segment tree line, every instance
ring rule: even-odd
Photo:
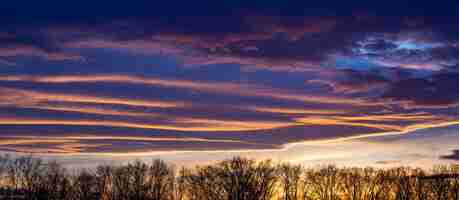
[[[412,200],[459,200],[459,165],[437,166],[430,170],[426,170],[401,167],[389,169],[367,168],[339,168],[332,165],[311,168],[285,163],[274,163],[269,160],[259,161],[238,157],[222,161],[214,164],[192,168],[176,168],[158,159],[148,163],[137,161],[122,166],[102,165],[92,169],[73,171],[66,169],[56,162],[47,162],[30,156],[13,158],[3,154],[0,158],[0,199],[55,200]]]

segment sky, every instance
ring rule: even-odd
[[[31,154],[47,157],[64,158],[75,163],[85,160],[126,160],[126,156],[148,158],[160,156],[175,162],[208,161],[239,155],[315,163],[322,161],[361,165],[387,165],[398,164],[418,166],[457,161],[459,150],[459,34],[459,4],[453,1],[431,2],[417,1],[395,2],[323,1],[316,3],[297,1],[282,2],[258,1],[170,1],[159,3],[155,1],[98,2],[18,1],[0,3],[0,153]]]

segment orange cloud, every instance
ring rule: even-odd
[[[251,106],[253,107],[248,107],[248,109],[257,111],[262,112],[266,112],[284,114],[305,114],[324,115],[341,114],[345,114],[351,111],[328,109],[330,110],[324,109],[305,109],[297,108],[299,109],[291,108],[283,108],[269,107],[255,106]]]
[[[402,127],[395,125],[378,124],[366,123],[358,122],[346,121],[337,119],[321,117],[307,117],[303,118],[297,118],[296,121],[304,124],[305,125],[344,125],[362,127],[366,127],[379,129],[383,131],[398,131],[402,130]]]
[[[135,137],[127,136],[101,136],[81,134],[83,135],[63,136],[50,136],[32,135],[0,136],[0,150],[5,150],[28,153],[44,153],[67,154],[71,154],[98,151],[94,149],[102,147],[108,147],[112,146],[113,142],[130,143],[134,142],[145,143],[154,145],[158,142],[191,142],[214,143],[228,143],[252,145],[259,145],[256,143],[238,140],[224,139],[211,139],[188,137],[155,137],[139,136]],[[124,150],[120,149],[120,153]]]
[[[151,85],[158,86],[191,89],[201,91],[247,96],[264,97],[283,100],[289,100],[307,102],[316,102],[332,104],[347,104],[361,106],[384,106],[388,102],[382,102],[368,101],[364,99],[338,97],[334,96],[302,94],[295,93],[291,91],[279,89],[256,85],[232,83],[222,83],[200,82],[185,80],[173,80],[149,78],[121,75],[93,75],[91,76],[46,76],[42,77],[30,76],[4,76],[0,77],[0,80],[5,81],[24,81],[46,83],[69,83],[80,82],[84,83],[103,82],[114,82]],[[122,104],[128,105],[133,104],[144,105],[148,106],[149,103],[138,101],[124,101],[116,99],[104,98],[105,99],[95,97],[90,99],[82,97],[78,97],[54,94],[47,95],[48,96],[59,100],[72,101],[68,99],[74,99],[74,101],[99,103]],[[172,105],[165,104],[166,107],[172,107]],[[39,96],[37,92],[35,96]]]
[[[247,131],[271,129],[285,127],[293,125],[297,125],[296,123],[278,122],[248,121],[227,121],[219,120],[197,119],[182,119],[174,121],[177,123],[188,123],[188,125],[183,125],[177,124],[173,125],[161,124],[152,124],[136,123],[121,121],[97,120],[74,120],[52,119],[38,119],[6,118],[0,118],[0,125],[52,125],[97,126],[118,127],[142,129],[166,130],[179,131],[204,131],[213,132],[236,131]]]
[[[434,115],[422,112],[421,113],[417,113],[399,114],[379,115],[373,115],[357,116],[337,117],[337,119],[353,121],[353,120],[372,121],[386,121],[407,120],[430,120],[439,119],[439,117]]]
[[[80,55],[61,52],[47,52],[41,49],[32,46],[24,45],[18,45],[14,47],[2,48],[0,48],[0,57],[7,57],[24,56],[24,55],[41,57],[48,60],[55,61],[62,61],[66,60],[77,61],[83,61],[86,59]]]
[[[33,91],[16,89],[0,88],[0,92],[6,95],[1,97],[4,101],[0,103],[0,104],[17,105],[32,105],[41,102],[54,102],[58,101],[63,102],[84,103],[107,104],[112,104],[134,106],[157,107],[165,108],[176,107],[181,107],[186,105],[181,102],[170,102],[162,101],[144,100],[128,99],[109,97],[82,95],[61,94],[57,93],[45,92],[37,92]]]
[[[150,117],[159,116],[153,113],[144,113],[125,111],[120,111],[112,109],[103,108],[99,108],[91,106],[81,106],[83,105],[76,106],[70,107],[72,106],[57,106],[59,105],[47,106],[38,105],[36,106],[21,106],[24,108],[30,108],[46,110],[60,111],[69,112],[73,112],[91,114],[107,115],[122,116],[143,117]]]
[[[306,124],[327,125],[343,125],[358,126],[374,128],[380,129],[386,131],[401,131],[410,130],[417,127],[424,127],[428,124],[436,124],[442,121],[448,121],[448,119],[426,113],[410,113],[406,114],[388,114],[376,115],[354,116],[343,116],[315,117],[311,117],[297,118],[296,121]],[[407,125],[403,125],[404,122]],[[402,123],[399,125],[397,124]]]

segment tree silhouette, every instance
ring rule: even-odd
[[[182,168],[176,172],[174,167],[161,160],[154,160],[150,163],[145,163],[138,161],[119,166],[102,165],[93,169],[76,171],[69,171],[56,162],[46,162],[30,156],[13,158],[6,155],[0,157],[0,200],[123,200],[304,200],[458,200],[459,194],[459,165],[437,166],[428,171],[401,167],[391,169],[359,168],[338,168],[332,165],[305,169],[299,165],[283,163],[274,166],[270,160],[260,161],[237,157],[206,166],[198,166],[194,168]]]

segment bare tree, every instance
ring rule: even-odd
[[[363,171],[363,177],[366,185],[366,189],[364,193],[364,200],[368,200],[391,199],[391,185],[392,187],[390,180],[391,179],[390,174],[383,170],[377,170],[370,168],[365,168]]]
[[[34,158],[30,156],[22,157],[16,159],[12,161],[8,167],[9,179],[12,184],[13,184],[16,191],[23,190],[24,194],[27,199],[34,199],[34,196],[38,195],[38,193],[43,185],[43,176],[44,166],[42,160]]]
[[[445,166],[435,166],[433,169],[433,175],[425,178],[429,180],[432,194],[434,199],[441,200],[446,200],[448,199],[448,195],[450,188],[450,184],[448,178],[447,180],[447,176],[448,168]]]
[[[174,189],[175,187],[174,199],[177,200],[184,200],[187,193],[187,189],[186,177],[188,173],[187,169],[183,167],[182,167],[178,173],[178,177],[177,175]]]
[[[97,180],[95,175],[91,173],[86,170],[82,170],[76,177],[74,177],[72,188],[73,188],[71,199],[76,200],[95,200],[100,199],[100,195],[97,192]]]
[[[10,159],[9,155],[0,155],[0,187],[1,185],[0,192],[0,199],[5,197],[9,195],[9,189],[11,189],[7,187],[9,186],[7,179],[8,181],[7,174],[8,170],[11,159]]]
[[[258,200],[268,200],[272,198],[274,194],[278,174],[276,169],[272,164],[270,160],[266,160],[257,163],[255,169],[255,178],[253,183],[251,183],[253,186],[252,190],[254,190],[249,194],[253,194],[247,199]]]
[[[365,187],[367,183],[365,182],[363,177],[362,176],[362,170],[359,168],[350,168],[346,169],[343,169],[341,173],[340,174],[343,193],[343,198],[349,200],[360,200],[364,199]]]
[[[266,200],[271,198],[273,193],[276,174],[276,170],[272,165],[270,161],[264,161],[257,164],[252,160],[237,157],[230,160],[224,161],[218,164],[215,170],[217,173],[218,179],[225,193],[224,199],[245,200]]]
[[[126,166],[123,166],[115,168],[113,175],[113,194],[115,199],[118,200],[129,200],[132,195],[131,182],[131,175],[130,168]]]
[[[308,187],[312,190],[312,196],[308,198],[326,200],[335,200],[339,199],[340,193],[339,194],[340,188],[338,170],[335,166],[330,165],[322,168],[318,170],[314,170],[308,173],[307,174],[307,180],[312,187]]]
[[[281,186],[283,193],[283,199],[286,200],[299,200],[301,197],[301,181],[303,170],[302,166],[298,165],[295,165],[283,164],[279,166],[278,167]]]
[[[104,166],[98,166],[96,169],[97,188],[97,192],[101,195],[101,200],[114,200],[113,193],[113,176],[114,170],[112,166],[102,165]]]
[[[414,197],[413,192],[414,179],[412,178],[410,172],[411,174],[410,169],[401,167],[390,170],[391,174],[391,179],[393,184],[392,188],[393,188],[395,194],[395,198],[398,200],[409,200],[413,198]]]
[[[213,166],[202,167],[198,168],[193,172],[188,171],[184,176],[186,184],[188,188],[187,193],[190,199],[195,200],[267,200],[272,198],[275,190],[275,184],[277,180],[276,175],[277,177],[276,169],[269,160],[257,163],[255,161],[237,157],[232,159],[221,162]]]
[[[217,171],[215,167],[207,166],[205,167],[197,167],[195,171],[186,170],[182,170],[181,175],[184,180],[187,189],[186,190],[187,198],[191,200],[224,200],[226,195],[222,184],[220,183],[221,181],[217,175]]]
[[[43,184],[45,192],[47,196],[47,199],[52,200],[65,199],[69,189],[68,187],[69,186],[65,183],[68,182],[67,178],[66,171],[61,165],[54,161],[48,163],[47,164],[44,170],[44,184]]]
[[[450,177],[450,185],[451,183],[450,190],[450,199],[457,200],[459,200],[459,165],[452,165],[449,167]]]
[[[152,200],[161,200],[172,199],[174,195],[173,188],[174,188],[175,174],[173,168],[167,165],[164,161],[158,159],[153,161],[150,167],[149,171],[148,182],[150,195]]]
[[[274,166],[270,160],[258,161],[238,157],[207,166],[199,166],[193,169],[182,168],[176,176],[174,168],[161,160],[154,160],[150,165],[137,161],[121,166],[98,166],[93,173],[87,170],[71,173],[56,162],[52,161],[47,163],[29,156],[14,158],[0,155],[0,199],[53,200],[206,200],[270,200],[274,199],[293,200],[429,200],[457,200],[459,196],[459,165],[441,166],[436,166],[429,173],[423,170],[399,167],[391,169],[359,168],[338,168],[333,166],[305,169],[298,165],[282,164]]]
[[[413,172],[412,177],[415,177],[414,188],[414,192],[416,196],[416,198],[414,199],[421,200],[425,200],[429,199],[430,193],[428,182],[424,179],[427,175],[424,170],[420,169],[414,169]]]
[[[137,160],[132,164],[128,164],[128,166],[131,178],[131,190],[132,195],[130,199],[136,200],[140,200],[147,199],[148,197],[148,188],[149,190],[147,183],[148,170],[148,166],[145,164]]]

